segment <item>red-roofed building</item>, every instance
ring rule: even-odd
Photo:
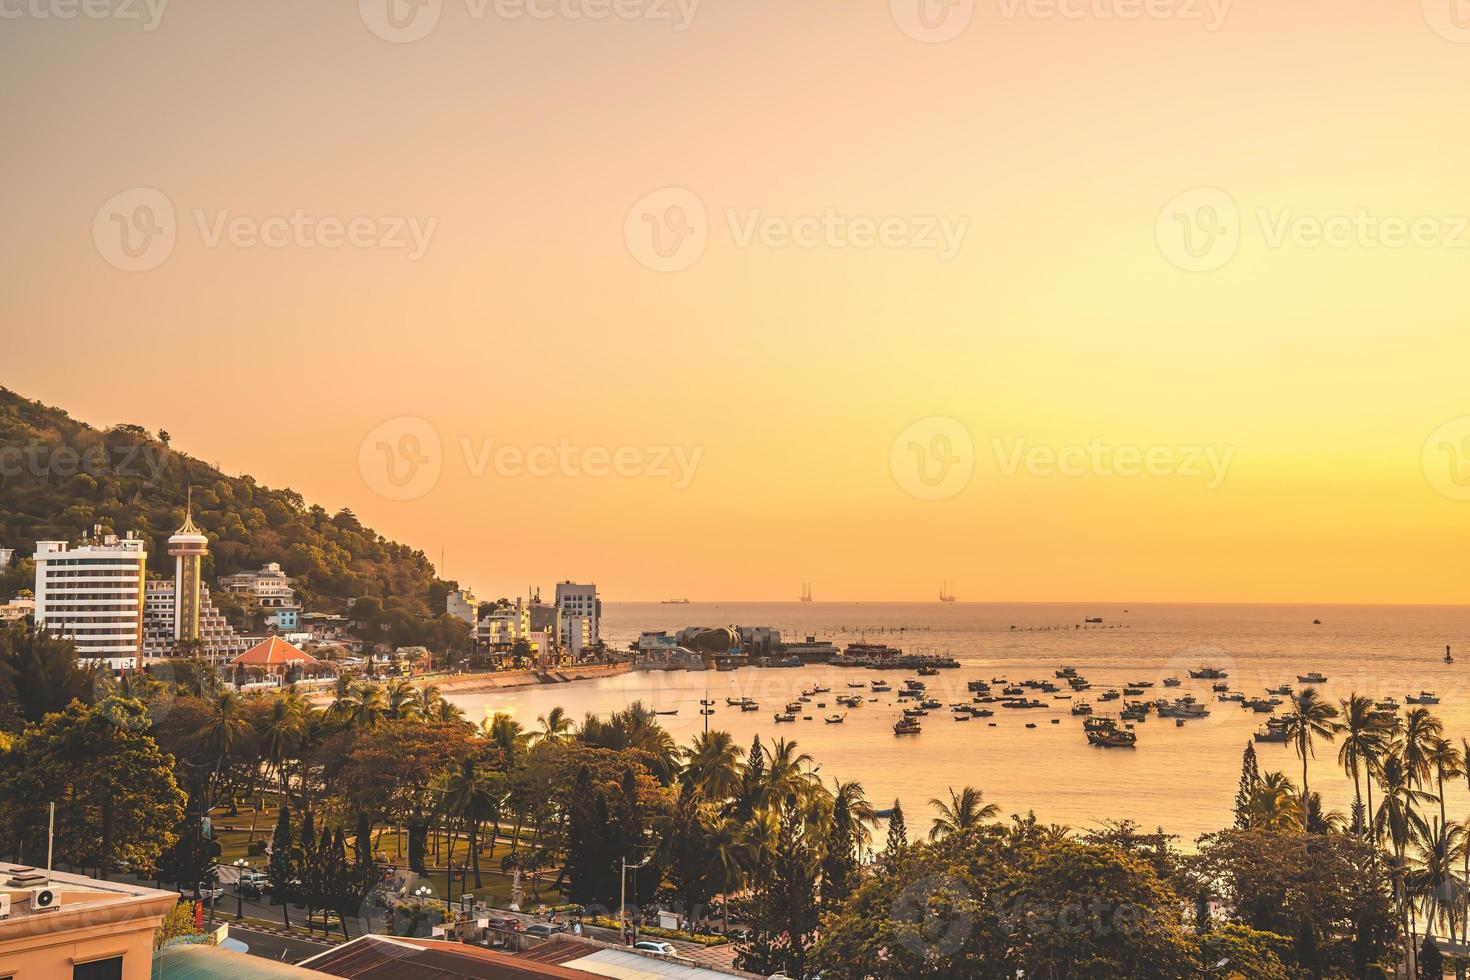
[[[231,660],[230,666],[273,676],[283,677],[294,669],[297,673],[308,674],[333,671],[331,666],[310,656],[278,636],[272,636]]]

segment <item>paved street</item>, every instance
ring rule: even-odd
[[[292,963],[296,963],[332,948],[329,944],[308,941],[304,939],[287,938],[232,925],[230,929],[230,937],[246,944],[251,955]]]

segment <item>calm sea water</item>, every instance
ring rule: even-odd
[[[557,704],[575,716],[610,713],[635,700],[679,714],[660,719],[681,744],[705,727],[698,702],[707,695],[718,702],[708,725],[730,731],[743,746],[755,735],[793,739],[820,764],[822,777],[859,780],[879,807],[901,798],[912,830],[929,823],[929,800],[952,786],[976,785],[1007,814],[1034,810],[1041,819],[1084,829],[1106,818],[1126,818],[1179,835],[1185,840],[1230,824],[1243,748],[1266,717],[1214,699],[1210,681],[1190,681],[1186,670],[1207,664],[1226,668],[1232,688],[1253,697],[1314,670],[1330,678],[1318,687],[1334,699],[1355,691],[1381,698],[1433,691],[1443,699],[1436,709],[1454,741],[1470,735],[1470,607],[1216,605],[948,604],[935,603],[608,604],[602,634],[621,647],[643,630],[736,624],[779,626],[787,639],[813,635],[842,645],[859,639],[888,643],[909,652],[953,654],[963,666],[924,680],[945,704],[969,700],[964,684],[971,679],[1050,679],[1060,665],[1076,666],[1095,688],[1081,694],[1103,713],[1113,705],[1095,700],[1101,690],[1137,680],[1155,681],[1151,698],[1193,693],[1213,714],[1181,726],[1154,716],[1139,726],[1135,750],[1103,750],[1088,745],[1069,701],[1051,701],[1047,710],[997,710],[995,718],[955,722],[948,710],[930,712],[919,736],[899,738],[890,729],[900,712],[891,693],[847,713],[843,724],[825,724],[822,716],[844,711],[831,700],[854,682],[883,677],[896,687],[912,673],[818,667],[707,672],[639,672],[599,681],[455,697],[472,718],[507,710],[528,727]],[[1330,807],[1348,811],[1352,784],[1336,765],[1336,747],[1323,745],[1310,765],[1310,780]],[[812,721],[775,725],[773,713],[816,682],[833,689],[808,706]],[[1263,770],[1281,769],[1299,782],[1301,763],[1290,746],[1257,744]],[[1462,781],[1448,794],[1452,815],[1470,813],[1470,797]],[[726,696],[758,699],[763,710],[748,714],[725,706]],[[1166,676],[1186,678],[1178,690],[1161,687]],[[1102,627],[1074,628],[1088,617],[1103,617]],[[1443,663],[1445,645],[1453,645],[1458,663]]]

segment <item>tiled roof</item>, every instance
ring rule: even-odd
[[[517,980],[591,980],[591,975],[584,972],[453,942],[365,936],[306,961],[301,966],[333,976],[366,980]]]
[[[317,665],[319,661],[277,636],[272,636],[234,658],[231,665],[263,667],[279,667],[294,664]]]

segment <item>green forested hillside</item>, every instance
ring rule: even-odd
[[[353,596],[379,596],[420,616],[442,613],[446,589],[423,552],[386,539],[365,526],[347,509],[331,513],[289,489],[264,488],[249,477],[231,478],[208,464],[170,449],[166,432],[151,434],[137,425],[120,424],[102,431],[70,418],[64,411],[30,401],[0,386],[0,546],[17,549],[17,562],[0,577],[0,597],[29,585],[29,556],[37,539],[76,540],[96,524],[120,534],[132,529],[147,538],[150,569],[162,576],[172,575],[172,564],[165,552],[167,538],[183,521],[187,487],[192,483],[194,520],[212,539],[206,579],[275,561],[296,578],[306,609],[341,611]]]

